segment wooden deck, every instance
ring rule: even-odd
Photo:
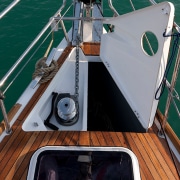
[[[32,155],[38,148],[48,145],[50,146],[54,145],[63,146],[77,146],[96,147],[103,146],[124,147],[128,148],[134,152],[138,159],[140,167],[140,174],[142,179],[161,179],[165,180],[166,179],[170,180],[179,179],[177,172],[174,165],[169,151],[166,143],[164,139],[160,139],[157,135],[158,130],[155,125],[149,129],[148,133],[118,132],[89,131],[85,132],[69,131],[60,131],[38,132],[24,132],[21,127],[23,122],[27,116],[29,112],[37,102],[41,95],[45,90],[48,85],[48,83],[41,85],[31,100],[27,105],[24,110],[17,119],[12,128],[13,130],[12,135],[6,136],[0,144],[0,179],[15,180],[22,180],[26,179],[27,174],[28,170],[28,166]],[[67,53],[70,52],[71,48],[67,48],[59,60],[58,61],[60,67],[67,56]],[[180,167],[179,163],[177,167]]]

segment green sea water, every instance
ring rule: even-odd
[[[48,21],[51,16],[53,16],[60,6],[63,1],[51,0],[45,0],[41,1],[37,0],[21,0],[11,11],[0,20],[0,80],[8,70],[20,56],[24,52],[27,47],[33,40]],[[17,100],[25,88],[31,80],[31,76],[34,70],[34,65],[37,60],[44,55],[47,47],[51,39],[51,35],[40,48],[40,51],[33,56],[29,62],[28,67],[24,68],[21,74],[11,86],[5,93],[5,104],[8,112],[12,106]],[[177,114],[172,105],[171,106],[168,121],[180,139],[180,120]],[[123,14],[133,11],[129,0],[112,0],[113,4],[116,8],[119,14]],[[180,0],[173,0],[171,1],[175,6],[175,20],[180,26]],[[150,5],[149,0],[132,0],[132,1],[136,10]],[[28,61],[32,54],[39,46],[43,40],[44,36],[28,55],[21,64],[21,67]],[[59,31],[54,34],[55,40],[52,46],[56,46],[63,36],[63,31]],[[167,91],[166,90],[160,101],[159,107],[163,113],[165,108]],[[11,0],[0,0],[0,12],[9,4],[13,1]],[[14,79],[15,73],[19,71],[20,66],[16,71],[8,80],[1,89],[3,92],[7,88],[9,83]],[[107,8],[108,1],[104,0],[104,16],[111,16],[112,12]],[[180,94],[180,77],[176,84],[176,89]],[[70,22],[66,23],[67,29],[71,26]],[[67,4],[71,3],[73,1],[69,0]],[[178,105],[180,109],[180,103],[177,101]],[[162,0],[158,0],[157,2],[163,2]],[[72,10],[68,13],[71,14]],[[1,118],[1,112],[0,115]]]

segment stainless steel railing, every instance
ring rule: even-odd
[[[15,0],[5,8],[0,14],[0,19],[12,9],[20,0]]]
[[[53,17],[45,26],[37,36],[34,40],[24,52],[10,69],[1,80],[0,83],[0,88],[1,88],[9,77],[14,71],[24,58],[34,46],[42,36],[45,32],[51,25],[54,20],[58,20],[62,25],[62,28],[64,32],[65,36],[68,42],[68,37],[62,21],[63,19],[68,20],[68,18],[64,18],[61,14],[62,11],[66,5],[66,0],[63,0],[63,3],[59,10],[57,11]],[[165,117],[169,116],[168,115],[169,110],[171,102],[174,104],[179,116],[180,116],[180,114],[176,104],[175,103],[174,98],[172,95],[174,88],[175,84],[175,80],[177,76],[177,73],[180,61],[180,54],[177,59],[176,64],[172,78],[172,80],[171,85],[167,80],[167,83],[166,83],[168,87],[169,93],[166,106],[165,113]],[[3,114],[6,128],[6,132],[9,133],[11,132],[10,126],[8,120],[7,114],[4,106],[3,99],[3,94],[4,93],[0,92],[0,104]],[[114,8],[112,4],[112,0],[108,0],[110,9],[113,11],[115,16],[119,15],[115,8]],[[6,13],[20,1],[21,0],[16,0],[16,3],[14,0],[14,2]],[[180,32],[180,27],[175,23],[176,30],[179,32]],[[157,3],[153,0],[149,0],[152,4],[156,4]],[[106,18],[101,18],[97,20],[102,20]],[[130,1],[131,3],[132,6],[132,1]],[[91,20],[95,20],[97,19],[93,19]],[[133,8],[134,10],[136,9],[134,8]]]
[[[179,45],[178,54],[177,52],[177,57],[173,72],[172,77],[171,83],[168,82],[168,80],[166,80],[166,86],[168,90],[168,95],[166,103],[165,111],[164,116],[163,126],[164,128],[166,124],[168,119],[168,115],[171,103],[173,103],[175,109],[178,115],[178,116],[180,120],[180,111],[175,101],[175,98],[179,100],[180,102],[179,96],[176,90],[175,91],[175,86],[178,75],[178,71],[180,66],[180,47]],[[178,33],[180,33],[180,26],[175,22],[174,21],[174,26]],[[156,1],[152,0],[150,0],[148,1],[152,4],[157,4]],[[173,93],[174,91],[176,95],[174,97]]]
[[[0,83],[0,87],[1,87],[12,73],[22,61],[24,58],[34,46],[42,36],[45,32],[50,26],[52,23],[54,19],[52,18],[45,26],[37,36],[34,40],[28,47],[24,52],[15,63],[5,75],[1,80]],[[66,4],[66,0],[63,0],[63,4],[60,8],[55,14],[54,16],[57,16],[64,8]]]
[[[52,18],[45,26],[37,36],[34,40],[28,47],[15,63],[5,75],[1,80],[0,83],[0,88],[1,88],[9,77],[14,71],[22,61],[24,58],[34,46],[46,31],[51,25],[54,20],[54,18]],[[6,133],[10,134],[12,130],[11,129],[7,114],[4,104],[3,100],[4,98],[3,92],[0,91],[0,106],[4,117],[4,121],[6,130]],[[59,15],[64,8],[66,4],[66,0],[63,0],[63,3],[59,10],[56,12],[54,16],[55,16]],[[5,12],[7,13],[10,9],[11,8],[9,8],[8,8],[9,10]],[[12,5],[11,9],[13,7]],[[6,14],[4,13],[3,13],[4,15]]]
[[[178,93],[175,90],[175,86],[178,75],[180,63],[180,48],[179,46],[176,62],[175,64],[173,73],[171,83],[169,83],[166,79],[166,86],[168,90],[168,95],[166,103],[165,111],[164,116],[163,126],[164,128],[166,124],[168,119],[168,115],[171,103],[173,103],[175,109],[177,113],[179,118],[180,118],[180,112],[178,107],[175,101],[175,98],[179,100],[180,101]],[[175,95],[173,95],[173,92],[175,92]]]
[[[114,12],[114,16],[119,16],[119,14],[114,7],[112,3],[112,0],[108,0],[109,5],[110,9]]]

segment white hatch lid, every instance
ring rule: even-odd
[[[163,34],[166,30],[166,34],[171,34],[174,16],[174,7],[171,3],[165,2],[155,5],[120,16],[111,19],[105,23],[114,25],[115,27],[114,32],[105,34],[102,35],[101,47],[100,52],[100,56],[103,62],[126,99],[137,117],[145,129],[149,128],[153,122],[158,103],[158,100],[155,99],[155,93],[161,81],[166,67],[171,37],[163,37]],[[146,35],[151,37],[149,40],[156,42],[155,48],[152,52],[148,50],[146,40],[145,41]]]

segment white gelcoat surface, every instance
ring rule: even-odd
[[[114,18],[106,22],[115,26],[114,32],[112,33],[103,34],[102,37],[100,56],[105,65],[134,112],[144,128],[146,129],[152,125],[157,107],[158,103],[158,100],[155,100],[155,93],[161,81],[166,67],[170,42],[170,38],[164,37],[162,36],[166,29],[166,34],[171,34],[174,16],[174,7],[171,3],[165,2],[159,4]],[[157,37],[158,43],[158,49],[156,54],[152,56],[147,55],[144,51],[142,44],[142,38],[143,34],[148,31],[152,32]]]

